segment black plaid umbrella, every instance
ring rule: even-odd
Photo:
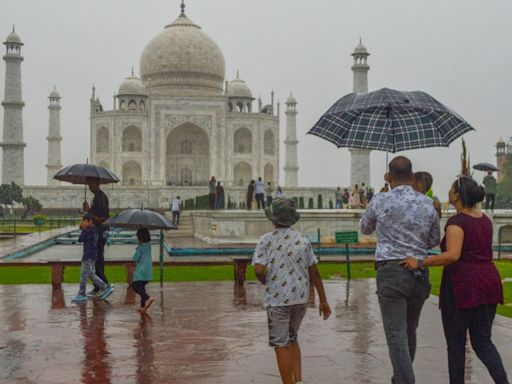
[[[393,152],[430,147],[445,147],[468,131],[475,130],[465,120],[453,111],[423,91],[404,92],[384,88],[377,91],[366,93],[351,93],[338,100],[320,119],[308,133],[323,138],[339,147],[357,148]]]
[[[81,163],[67,166],[56,173],[53,178],[62,181],[68,182],[74,184],[82,184],[86,185],[92,179],[98,180],[100,184],[119,183],[119,178],[114,173],[103,167],[93,164],[85,164]]]

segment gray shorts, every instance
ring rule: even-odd
[[[292,342],[297,340],[297,335],[302,321],[305,315],[307,307],[307,304],[295,304],[297,305],[269,307],[267,309],[269,333],[269,345],[272,347],[286,347]]]

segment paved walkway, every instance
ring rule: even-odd
[[[266,313],[261,309],[262,287],[255,283],[248,284],[245,291],[234,295],[231,283],[168,283],[161,292],[155,284],[149,287],[156,300],[147,317],[134,312],[134,296],[120,284],[108,303],[96,300],[77,305],[69,303],[69,296],[76,292],[76,286],[64,286],[64,292],[52,292],[50,287],[37,285],[0,286],[0,383],[34,383],[41,384],[74,383],[145,383],[172,383],[195,384],[246,383],[267,384],[280,383],[273,352],[267,345]],[[349,291],[345,281],[330,281],[326,283],[327,294],[335,311],[328,321],[320,321],[315,308],[309,310],[303,324],[300,339],[303,351],[305,382],[311,384],[352,383],[378,384],[390,382],[390,366],[375,294],[375,281],[370,279],[351,281]],[[426,304],[420,324],[417,359],[415,365],[419,384],[434,384],[447,383],[446,353],[440,318],[435,302],[431,300]],[[512,374],[512,320],[498,317],[494,330],[494,338],[508,369]],[[491,382],[484,368],[468,348],[467,383],[484,384]]]

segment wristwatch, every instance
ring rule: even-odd
[[[418,259],[417,264],[418,262],[418,269],[422,269],[423,268],[424,260],[422,259]]]

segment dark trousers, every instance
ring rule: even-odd
[[[415,384],[415,378],[412,363],[414,359],[416,350],[416,333],[423,304],[430,294],[430,283],[427,271],[423,277],[415,277],[413,273],[401,266],[396,262],[390,262],[377,268],[377,293],[382,316],[383,324],[393,370],[392,382],[398,384]]]
[[[464,384],[465,368],[466,338],[468,330],[469,332],[472,347],[478,357],[487,368],[495,383],[502,384],[508,384],[509,382],[499,353],[491,340],[491,330],[496,311],[496,304],[488,305],[481,305],[477,307],[468,309],[458,309],[455,304],[455,298],[449,278],[445,278],[442,283],[440,297],[443,326],[448,349],[448,362],[449,368],[450,384]]]
[[[489,193],[488,192],[485,196],[485,210],[487,210],[491,209],[492,212],[494,210],[495,202],[495,194]]]
[[[180,211],[172,211],[172,222],[177,226],[179,226],[180,216]]]
[[[136,281],[132,282],[132,288],[135,292],[137,294],[141,297],[141,307],[144,307],[146,302],[149,297],[149,296],[146,292],[146,285],[149,281]]]
[[[257,204],[258,209],[264,209],[265,207],[265,203],[264,194],[262,193],[257,193],[255,196],[255,197]]]
[[[104,251],[106,240],[103,236],[101,231],[98,238],[97,247],[97,259],[95,265],[95,271],[96,275],[108,285],[109,284],[104,272],[105,268],[104,263]],[[97,292],[101,288],[94,284],[94,290]]]
[[[272,206],[272,202],[273,200],[272,196],[269,195],[266,197],[266,201],[267,207],[271,207]]]
[[[210,210],[214,210],[215,208],[215,193],[209,193],[208,198],[208,206]]]

